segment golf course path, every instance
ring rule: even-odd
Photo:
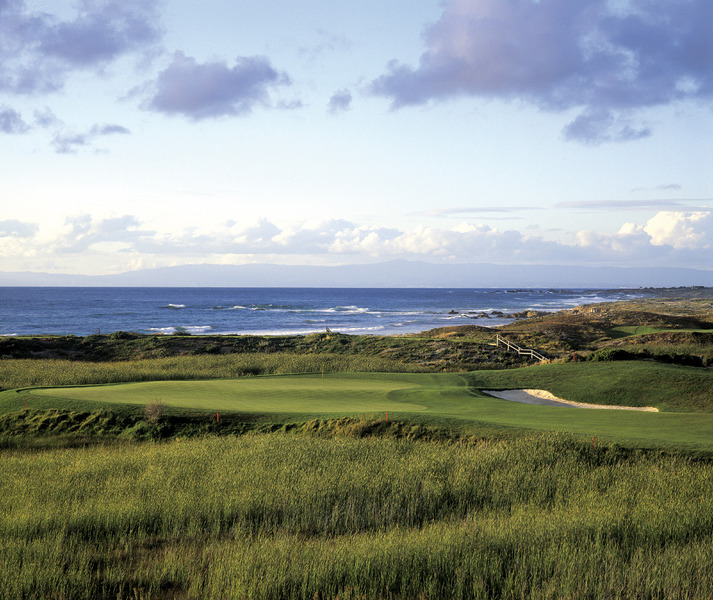
[[[575,402],[562,399],[555,396],[546,390],[530,389],[514,389],[510,390],[495,391],[481,390],[485,393],[498,398],[522,403],[552,406],[597,409],[627,410],[653,412],[658,412],[658,409],[654,407],[633,407],[613,405],[601,405]]]

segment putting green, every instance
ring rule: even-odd
[[[479,426],[567,432],[611,442],[632,443],[640,447],[684,446],[713,450],[713,413],[651,413],[554,407],[523,404],[495,398],[469,389],[464,378],[455,374],[414,374],[336,373],[325,376],[311,375],[249,377],[229,380],[167,381],[59,388],[38,388],[22,392],[42,399],[45,406],[57,400],[58,407],[76,402],[139,404],[157,402],[179,408],[259,414],[279,414],[298,419],[305,417],[328,417],[387,412],[391,418],[424,423],[455,425],[459,423],[467,429],[476,431]]]
[[[224,380],[180,381],[158,381],[112,385],[33,389],[31,394],[67,400],[127,404],[144,404],[160,402],[168,406],[238,412],[319,414],[328,413],[350,414],[396,410],[404,412],[424,411],[427,407],[405,399],[388,398],[393,390],[417,387],[419,383],[410,376],[374,374],[341,374],[322,377],[318,375],[255,377]]]

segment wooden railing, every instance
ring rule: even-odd
[[[515,352],[521,356],[528,356],[541,362],[545,362],[549,360],[545,356],[533,349],[525,349],[499,335],[496,336],[496,341],[494,345],[498,346],[501,345],[505,346],[509,350]]]

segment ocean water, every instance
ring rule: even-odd
[[[330,329],[341,333],[389,335],[418,332],[441,326],[471,324],[494,326],[513,321],[500,315],[527,310],[555,311],[591,303],[637,298],[636,292],[611,290],[474,289],[228,288],[98,288],[0,287],[0,336],[45,334],[84,335],[122,330],[144,333],[170,334],[179,331],[195,334],[305,334]]]

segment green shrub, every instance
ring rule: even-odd
[[[136,339],[139,335],[128,332],[119,330],[110,334],[110,339],[116,341],[121,340],[125,340]]]
[[[633,358],[630,353],[620,348],[604,348],[592,353],[587,356],[587,360],[598,362],[606,361],[629,360]]]

